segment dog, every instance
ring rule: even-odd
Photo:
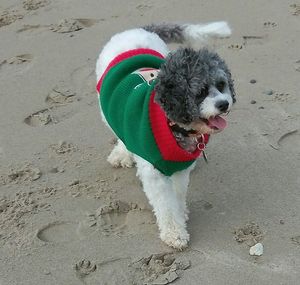
[[[186,198],[190,172],[194,169],[197,158],[202,155],[210,135],[221,132],[226,126],[226,121],[221,115],[229,112],[235,100],[235,91],[231,73],[224,60],[216,53],[205,48],[195,50],[189,47],[181,47],[174,51],[169,51],[167,43],[177,43],[204,42],[206,38],[221,38],[230,36],[231,30],[226,22],[214,22],[206,24],[156,24],[130,30],[114,35],[102,49],[96,64],[97,89],[102,119],[119,139],[107,160],[114,167],[131,167],[136,164],[138,176],[142,182],[144,191],[156,217],[161,240],[169,246],[181,250],[187,247],[190,237],[186,228],[188,213]]]

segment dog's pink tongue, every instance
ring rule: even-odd
[[[215,116],[215,117],[208,119],[208,125],[209,127],[213,127],[219,130],[224,130],[227,125],[227,123],[225,119],[219,116]]]

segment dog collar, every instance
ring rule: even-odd
[[[172,131],[172,132],[176,132],[181,134],[185,137],[190,137],[190,135],[193,135],[197,133],[195,130],[186,130],[174,122],[170,121],[168,122],[169,126]],[[197,143],[197,149],[201,151],[203,151],[206,147],[206,140],[204,135],[202,134],[201,133],[200,137],[194,137],[195,143]]]
[[[194,130],[185,130],[185,129],[181,127],[177,124],[175,122],[169,121],[169,125],[172,131],[175,132],[179,133],[186,137],[189,137],[191,133],[192,134],[196,134],[196,131]]]

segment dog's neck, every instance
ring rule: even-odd
[[[186,130],[178,125],[178,124],[171,122],[169,122],[170,130],[171,130],[173,135],[176,140],[178,145],[183,149],[190,153],[194,152],[197,148],[201,148],[202,151],[205,148],[204,137],[196,138],[197,137],[191,135],[195,134],[195,130]]]
[[[191,133],[192,134],[194,134],[197,132],[193,130],[186,130],[178,125],[178,124],[171,122],[169,122],[170,129],[171,129],[173,133],[179,133],[186,137],[189,137]]]

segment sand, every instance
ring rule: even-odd
[[[0,4],[0,273],[0,284],[18,285],[59,284],[85,285],[110,284],[299,284],[300,248],[300,215],[299,172],[300,134],[299,125],[300,27],[299,2],[278,0],[270,1],[211,0],[163,1],[110,1],[2,0]],[[116,32],[154,22],[203,22],[223,19],[229,22],[233,30],[232,38],[209,42],[210,46],[225,58],[232,71],[236,86],[237,102],[228,118],[229,126],[225,131],[212,138],[207,150],[208,164],[201,159],[192,175],[188,198],[190,217],[188,226],[191,238],[188,249],[179,253],[160,242],[154,216],[135,175],[135,169],[114,169],[105,161],[114,143],[112,133],[101,123],[95,89],[95,62],[102,45]],[[249,256],[249,248],[258,242],[263,243],[264,251],[262,256]]]

